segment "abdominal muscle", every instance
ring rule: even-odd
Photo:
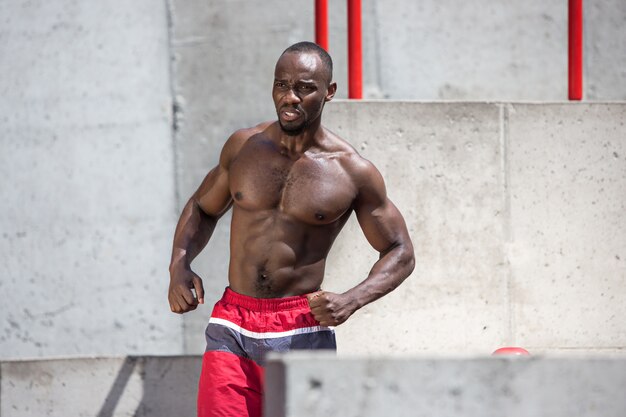
[[[235,205],[232,213],[229,277],[230,288],[238,293],[258,298],[279,298],[310,293],[319,290],[323,280],[326,258],[333,241],[348,216],[328,225],[316,225],[304,223],[277,209],[249,211],[240,208]]]

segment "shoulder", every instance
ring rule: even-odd
[[[224,168],[228,169],[232,160],[235,158],[245,143],[253,136],[262,132],[270,126],[274,122],[264,122],[254,126],[240,129],[232,133],[223,146],[220,158],[220,165]]]
[[[382,182],[382,177],[380,173],[373,163],[358,153],[354,147],[334,133],[327,131],[328,135],[333,147],[332,152],[337,155],[346,173],[350,176],[354,183],[359,189],[365,186],[370,186],[374,183]]]

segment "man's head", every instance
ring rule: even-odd
[[[274,84],[272,92],[280,126],[288,134],[297,135],[320,119],[324,103],[332,99],[336,90],[336,84],[332,82],[332,59],[324,49],[311,42],[299,42],[286,49],[281,55],[276,64]]]
[[[333,62],[331,56],[323,48],[316,44],[312,42],[307,41],[303,41],[292,45],[285,50],[281,55],[281,56],[287,53],[297,53],[316,54],[320,59],[326,73],[328,85],[332,82],[333,68]]]

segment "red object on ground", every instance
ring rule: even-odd
[[[520,347],[502,347],[493,352],[492,355],[500,355],[521,356],[530,356],[529,352],[525,349]]]
[[[351,99],[362,99],[362,38],[361,15],[361,0],[348,0],[348,79],[348,97]]]
[[[568,19],[568,96],[570,100],[581,100],[583,95],[583,0],[569,0]]]
[[[315,0],[315,42],[321,47],[328,51],[329,40],[328,39],[328,0]]]

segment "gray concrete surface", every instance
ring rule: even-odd
[[[503,248],[502,211],[503,202],[500,143],[500,107],[495,104],[461,103],[438,104],[366,102],[336,102],[327,108],[326,125],[347,140],[364,156],[376,165],[386,180],[389,196],[404,215],[415,246],[417,261],[415,272],[399,290],[363,309],[337,330],[340,353],[411,353],[437,350],[490,352],[507,339],[509,330],[506,258]],[[327,275],[326,289],[342,292],[364,279],[378,256],[367,243],[355,219],[351,219],[331,250]]]
[[[375,357],[365,358],[338,358],[330,355],[301,353],[271,358],[266,369],[266,415],[274,417],[354,416],[361,417],[388,415],[392,416],[519,417],[551,416],[622,417],[626,406],[626,360],[625,356],[540,357],[521,358],[509,357],[419,357],[396,359]],[[169,357],[82,358],[0,362],[0,417],[62,417],[71,416],[94,417],[191,417],[196,415],[196,396],[201,360],[199,356]]]
[[[621,190],[626,189],[626,104],[539,104],[336,102],[327,107],[325,125],[349,141],[379,168],[387,182],[388,194],[404,214],[416,247],[417,267],[411,278],[397,291],[367,307],[337,329],[340,352],[376,353],[457,352],[487,353],[502,345],[522,345],[536,352],[567,350],[612,350],[626,347],[626,325],[623,321],[626,274],[623,251],[626,246],[626,196]],[[359,230],[356,221],[351,221],[331,252],[327,288],[343,292],[365,277],[376,257]]]
[[[196,394],[201,362],[201,357],[127,357],[123,358],[84,358],[2,362],[0,377],[0,417],[66,417],[70,416],[93,417],[191,417],[196,415]]]
[[[626,2],[618,0],[609,0],[600,2],[588,1],[584,2],[584,57],[585,99],[592,100],[626,100]]]
[[[168,256],[176,213],[173,150],[171,135],[171,98],[169,82],[166,5],[147,0],[88,3],[68,0],[22,2],[0,1],[0,66],[0,185],[3,200],[0,206],[0,358],[17,358],[81,354],[182,353],[181,319],[169,313],[166,299]]]
[[[591,346],[622,347],[626,346],[626,305],[620,301],[626,298],[626,116],[626,105],[512,105],[507,107],[507,162],[510,223],[507,227],[508,240],[507,249],[510,266],[510,287],[513,312],[511,327],[515,339],[530,345],[585,347]]]
[[[534,357],[527,359],[498,357],[494,358],[435,359],[421,358],[398,360],[373,358],[367,359],[329,357],[293,354],[269,362],[266,374],[267,393],[266,400],[266,415],[274,417],[314,417],[318,416],[373,417],[385,416],[404,417],[426,416],[451,417],[536,417],[540,416],[561,417],[579,416],[592,417],[622,417],[626,408],[626,358],[560,358]]]
[[[405,2],[401,0],[382,0],[377,2],[378,62],[380,66],[380,89],[385,97],[420,99],[509,100],[561,100],[567,98],[567,3],[535,0],[525,2],[480,0],[460,3],[452,0],[420,2]]]

